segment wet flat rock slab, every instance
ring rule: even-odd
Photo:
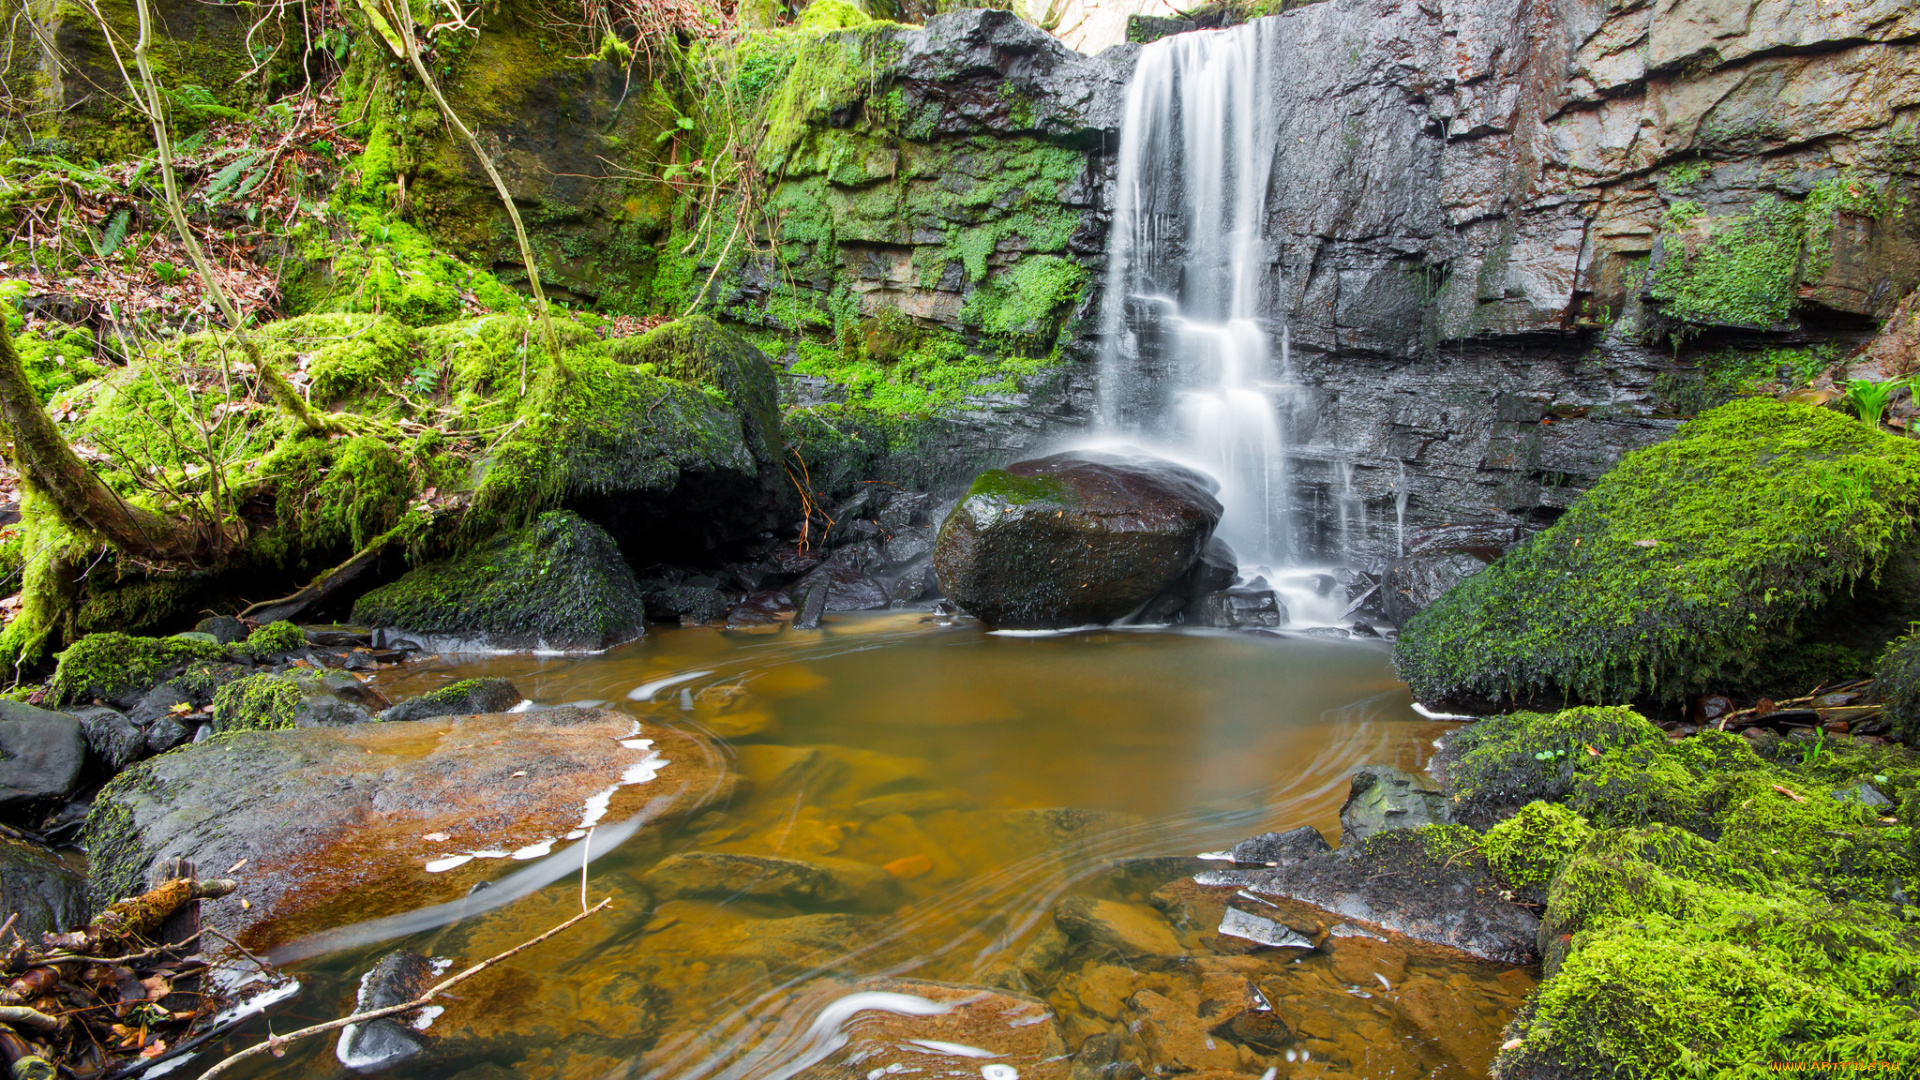
[[[180,855],[206,867],[239,867],[240,903],[219,905],[214,927],[253,946],[282,942],[306,932],[458,898],[479,883],[583,837],[588,826],[616,824],[645,809],[655,821],[672,821],[730,793],[735,780],[710,743],[680,730],[605,710],[563,709],[301,730],[238,733],[196,744],[138,765],[101,792],[90,823],[95,895],[141,881],[155,860]]]

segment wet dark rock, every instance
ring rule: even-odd
[[[355,621],[414,638],[439,636],[499,649],[601,650],[644,634],[645,609],[640,590],[618,545],[604,530],[569,511],[552,511],[521,529],[501,534],[462,556],[414,569],[397,581],[363,595],[353,607]]]
[[[1110,622],[1135,611],[1187,571],[1201,553],[1221,515],[1213,480],[1174,463],[1146,457],[1088,452],[1054,455],[982,474],[940,529],[933,561],[943,591],[963,609],[992,626],[1044,629]]]
[[[1141,623],[1157,624],[1179,621],[1196,622],[1200,619],[1195,611],[1200,600],[1208,594],[1231,588],[1237,575],[1237,558],[1228,544],[1216,535],[1209,540],[1198,558],[1184,575],[1147,604],[1137,617]]]
[[[389,1067],[426,1052],[430,1045],[429,1038],[415,1027],[413,1014],[399,1014],[342,1028],[335,1055],[342,1064],[357,1071],[370,1071]],[[416,999],[435,982],[433,963],[427,956],[403,950],[386,954],[361,979],[354,1012],[358,1013],[392,1007]]]
[[[669,621],[676,620],[687,625],[707,625],[723,620],[729,606],[726,596],[716,588],[709,585],[676,584],[648,590],[645,595],[645,605],[648,616],[656,620]]]
[[[341,666],[344,670],[359,672],[370,671],[377,668],[378,664],[371,649],[357,648],[349,651],[342,660]]]
[[[0,807],[64,797],[72,792],[87,758],[87,742],[81,722],[75,717],[0,698]]]
[[[930,554],[934,544],[934,530],[928,527],[904,527],[895,531],[886,539],[885,556],[889,565],[898,566],[909,564]]]
[[[246,625],[236,618],[229,616],[215,616],[202,620],[193,627],[193,631],[210,635],[216,643],[224,645],[244,640],[248,633]]]
[[[931,506],[931,496],[925,492],[894,491],[876,515],[875,520],[882,528],[895,535],[909,528],[928,525]]]
[[[1336,917],[1458,950],[1482,959],[1521,964],[1537,959],[1538,919],[1527,909],[1502,898],[1502,888],[1479,859],[1453,858],[1432,849],[1423,831],[1401,829],[1378,834],[1358,845],[1277,868],[1219,870],[1200,874],[1193,880],[1201,886],[1230,886],[1262,896],[1305,903]]]
[[[302,634],[306,641],[311,644],[331,648],[372,648],[375,644],[373,634],[355,629],[319,627],[303,627]]]
[[[802,580],[795,589],[806,594],[817,588],[824,588],[823,611],[828,612],[860,611],[886,607],[890,599],[886,586],[871,575],[848,567],[824,565]],[[804,615],[806,606],[803,602],[802,609]]]
[[[1144,906],[1085,896],[1069,895],[1054,904],[1053,914],[1055,925],[1072,940],[1090,942],[1110,946],[1125,956],[1168,957],[1184,955],[1186,951],[1160,914]]]
[[[1383,831],[1416,828],[1423,825],[1449,823],[1452,819],[1450,804],[1438,784],[1429,778],[1386,765],[1372,764],[1357,768],[1350,777],[1350,793],[1341,810],[1342,849],[1349,849],[1367,838]]]
[[[826,609],[831,590],[828,583],[823,580],[815,580],[806,584],[804,588],[796,587],[797,598],[796,613],[792,626],[796,629],[809,630],[818,628]]]
[[[81,721],[91,758],[110,773],[116,773],[132,762],[146,755],[146,732],[122,713],[103,707],[75,710],[74,715]]]
[[[809,572],[819,565],[821,558],[818,554],[810,552],[799,552],[790,548],[782,547],[768,556],[767,563],[773,572],[782,575],[800,576]]]
[[[624,713],[564,707],[528,713],[271,731],[239,731],[136,763],[99,791],[83,835],[90,862],[89,895],[95,909],[146,888],[154,862],[176,856],[223,869],[248,858],[236,900],[206,907],[204,917],[218,930],[251,946],[273,944],[294,934],[461,898],[476,883],[523,864],[481,857],[434,875],[421,872],[430,860],[472,852],[507,851],[562,837],[580,825],[583,804],[654,753],[668,762],[657,770],[661,783],[624,786],[614,790],[606,819],[622,822],[662,794],[671,800],[647,828],[671,828],[710,801],[728,798],[734,781],[717,752],[700,737],[665,725],[643,725],[652,750],[625,747],[635,722]]]
[[[888,595],[892,602],[905,604],[920,601],[939,587],[931,561],[923,561],[899,573],[888,587]]]
[[[1332,849],[1318,829],[1311,826],[1302,826],[1284,833],[1266,833],[1241,841],[1231,849],[1232,861],[1239,866],[1291,866],[1310,858],[1330,852]]]
[[[0,837],[0,909],[20,916],[12,929],[27,941],[37,941],[43,932],[68,930],[86,922],[90,913],[86,903],[86,880],[84,874],[70,866],[52,851],[17,840]]]
[[[847,544],[836,549],[827,557],[823,564],[826,568],[851,570],[865,573],[883,569],[890,561],[881,543],[873,538],[853,543]]]
[[[206,703],[206,699],[196,700],[196,695],[177,680],[170,680],[152,688],[140,698],[128,712],[128,717],[136,726],[145,727],[162,718],[188,712]]]
[[[473,715],[504,712],[520,702],[525,697],[510,680],[503,678],[478,678],[460,681],[390,707],[379,713],[379,719],[387,722],[419,720],[452,715]]]
[[[784,591],[770,590],[751,594],[729,612],[725,624],[728,629],[748,629],[778,625],[781,615],[794,610],[793,599]]]
[[[172,716],[163,716],[143,728],[145,748],[148,754],[157,754],[162,753],[189,740],[193,731],[178,719]]]
[[[812,862],[772,857],[706,852],[688,852],[672,855],[646,874],[641,883],[660,900],[695,898],[756,900],[805,907],[830,907],[846,909],[880,909],[897,897],[897,882],[881,868],[850,860],[834,859]]]
[[[1284,1051],[1294,1039],[1294,1033],[1257,987],[1249,983],[1244,988],[1239,1000],[1222,1003],[1228,1018],[1212,1026],[1213,1034],[1271,1053]]]
[[[1401,625],[1432,604],[1453,587],[1485,568],[1486,563],[1470,554],[1441,552],[1394,559],[1387,564],[1381,587],[1380,607],[1388,621]]]
[[[1199,625],[1228,629],[1275,628],[1286,625],[1289,618],[1287,610],[1274,591],[1262,589],[1231,589],[1204,594],[1188,610],[1192,613],[1191,621]]]

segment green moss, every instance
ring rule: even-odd
[[[1667,215],[1666,257],[1653,273],[1651,294],[1667,315],[1690,322],[1765,328],[1783,323],[1792,312],[1805,223],[1803,208],[1768,196],[1738,218],[1712,219],[1698,213],[1689,203],[1678,206]],[[1675,231],[1690,231],[1684,238]]]
[[[856,28],[869,25],[875,21],[859,7],[845,0],[811,0],[794,23],[794,30],[831,30]]]
[[[1703,414],[1667,442],[1629,453],[1554,524],[1408,621],[1395,649],[1395,665],[1423,701],[1474,697],[1523,702],[1538,697],[1584,700],[1675,700],[1708,687],[1732,689],[1753,678],[1771,653],[1796,640],[1802,619],[1861,580],[1872,580],[1892,552],[1910,540],[1912,511],[1920,494],[1920,446],[1877,433],[1837,413],[1766,399],[1746,399]]]
[[[1507,881],[1517,886],[1544,887],[1552,878],[1563,860],[1591,837],[1593,829],[1581,815],[1558,804],[1537,801],[1522,807],[1514,816],[1495,825],[1478,841],[1490,867]]]
[[[393,446],[375,436],[360,436],[335,441],[301,440],[285,443],[262,462],[262,472],[274,484],[276,512],[281,529],[298,550],[325,552],[344,548],[359,550],[397,524],[417,489],[407,466]]]
[[[304,648],[306,643],[303,633],[297,625],[289,621],[279,620],[256,628],[245,641],[242,648],[256,659],[263,659]]]
[[[657,373],[696,386],[717,388],[753,422],[756,450],[765,461],[777,460],[783,446],[779,426],[778,393],[771,366],[764,355],[749,341],[703,316],[695,316],[663,325],[638,338],[622,339],[609,348],[609,355],[618,362],[650,365]]]
[[[212,704],[213,725],[217,731],[261,730],[289,729],[293,727],[295,716],[304,699],[304,694],[293,680],[284,676],[268,673],[235,680],[224,685],[215,693]]]
[[[1885,704],[1886,715],[1891,722],[1895,736],[1910,744],[1920,743],[1920,635],[1910,632],[1889,645],[1876,662],[1874,673],[1876,694]]]
[[[1841,214],[1868,219],[1879,219],[1889,210],[1888,200],[1876,182],[1864,177],[1844,174],[1815,184],[1804,202],[1806,229],[1806,265],[1800,277],[1809,283],[1817,283],[1831,266],[1832,255],[1831,237]]]
[[[966,493],[966,497],[987,496],[1011,505],[1025,505],[1038,502],[1064,502],[1072,499],[1072,491],[1063,481],[1051,476],[1022,477],[1002,470],[990,470],[980,474]]]
[[[615,542],[602,530],[567,511],[553,511],[519,529],[497,535],[464,555],[415,569],[397,581],[367,593],[356,602],[352,613],[356,622],[424,634],[484,635],[498,648],[604,648],[638,635],[645,623],[640,592]]]
[[[310,376],[309,397],[313,405],[324,406],[374,393],[390,394],[410,367],[416,346],[415,335],[405,324],[389,315],[367,320],[349,330],[344,339],[328,342],[306,358],[306,372]]]
[[[1537,800],[1562,801],[1572,791],[1576,775],[1590,766],[1590,760],[1613,749],[1665,743],[1664,735],[1636,711],[1621,707],[1585,707],[1548,714],[1523,712],[1488,718],[1450,733],[1446,742],[1446,785],[1459,819],[1483,824]]]
[[[1049,349],[1059,332],[1061,318],[1080,298],[1089,278],[1085,269],[1070,260],[1052,255],[1033,255],[1022,260],[1006,272],[992,277],[971,295],[962,318],[1017,352]]]
[[[850,359],[845,350],[803,339],[796,344],[800,359],[790,368],[796,374],[821,376],[847,388],[850,399],[888,415],[927,415],[950,409],[980,395],[1019,392],[1021,379],[1040,374],[1056,364],[1051,359],[1010,356],[998,358],[971,353],[961,340],[931,330],[922,336],[903,356],[891,363],[856,352]]]
[[[224,646],[191,639],[138,637],[116,632],[89,634],[58,655],[58,664],[48,686],[50,703],[60,705],[106,699],[155,683],[163,669],[195,660],[229,660],[231,652]]]

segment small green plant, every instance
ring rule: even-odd
[[[1816,763],[1825,749],[1825,738],[1826,732],[1824,728],[1817,728],[1815,740],[1803,749],[1800,760],[1800,766],[1805,767],[1810,766]]]
[[[1859,418],[1870,427],[1876,429],[1880,427],[1888,404],[1893,395],[1903,384],[1895,380],[1879,382],[1855,378],[1847,383],[1843,399]]]

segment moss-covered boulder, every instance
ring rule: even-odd
[[[103,701],[125,708],[158,682],[195,661],[224,662],[232,660],[232,649],[204,639],[184,637],[151,638],[107,631],[82,638],[59,655],[56,669],[48,685],[48,702],[58,705]]]
[[[221,686],[212,697],[213,726],[217,732],[345,726],[374,720],[368,707],[384,700],[345,672],[293,671],[282,673],[264,673],[241,678]]]
[[[1613,707],[1509,715],[1475,723],[1450,735],[1440,760],[1457,814],[1486,832],[1450,825],[1421,830],[1454,850],[1449,863],[1481,860],[1507,894],[1544,906],[1537,938],[1547,980],[1512,1023],[1493,1074],[1498,1078],[1735,1076],[1766,1062],[1876,1058],[1875,1048],[1909,1044],[1917,1035],[1913,1011],[1920,942],[1912,923],[1912,898],[1920,894],[1920,753],[1845,737],[1761,740],[1713,731],[1674,741],[1631,710]]]
[[[609,354],[618,361],[652,365],[659,374],[697,386],[719,390],[739,410],[746,424],[749,445],[763,462],[778,463],[783,451],[777,389],[771,365],[765,355],[749,341],[703,315],[676,320],[636,338],[619,339],[609,345]]]
[[[477,678],[460,680],[438,689],[392,706],[381,713],[379,719],[389,722],[401,722],[445,716],[458,716],[505,712],[523,700],[523,696],[510,680],[502,678]]]
[[[961,608],[992,626],[1016,628],[1058,628],[1110,622],[1138,609],[1188,570],[1209,540],[1222,512],[1212,479],[1166,460],[1078,451],[1022,462],[981,474],[940,528],[932,560],[941,586]]]
[[[353,620],[440,647],[571,652],[598,651],[643,635],[645,611],[642,593],[618,545],[604,530],[569,511],[551,511],[526,526],[497,535],[471,552],[415,569],[397,581],[367,593],[354,604]]]
[[[1837,413],[1759,397],[1722,406],[1685,425],[1673,440],[1630,453],[1556,522],[1407,622],[1395,649],[1395,665],[1421,701],[1519,704],[1536,700],[1676,701],[1705,688],[1733,689],[1755,678],[1769,658],[1797,641],[1824,606],[1872,579],[1911,541],[1913,512],[1920,503],[1920,447]]]

